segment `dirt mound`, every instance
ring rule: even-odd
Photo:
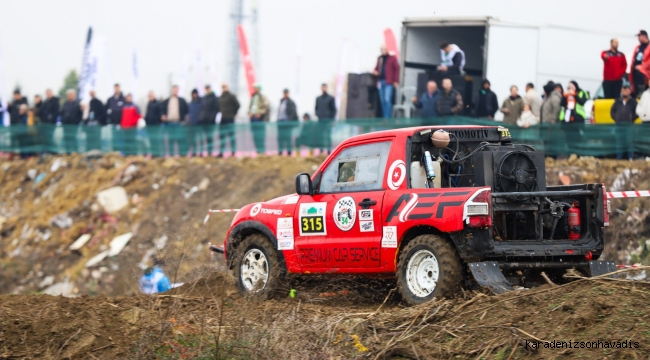
[[[424,359],[455,358],[461,359],[572,358],[645,358],[650,355],[647,302],[650,292],[650,284],[606,279],[582,279],[559,286],[547,286],[492,296],[479,292],[466,292],[459,298],[438,300],[408,309],[391,298],[393,292],[385,290],[384,301],[355,302],[344,299],[357,293],[360,284],[336,284],[337,295],[321,299],[318,295],[299,288],[295,297],[285,296],[265,302],[240,299],[226,275],[211,273],[206,278],[161,295],[121,297],[85,296],[76,298],[18,295],[0,296],[0,358],[105,359],[264,358],[268,359],[397,358]]]
[[[139,157],[123,157],[118,154],[91,154],[60,157],[47,156],[13,161],[0,160],[0,268],[0,294],[63,293],[70,295],[124,295],[138,293],[137,278],[155,255],[168,259],[167,271],[175,282],[190,282],[202,277],[213,258],[205,250],[208,242],[221,243],[232,218],[231,214],[214,214],[206,227],[202,223],[208,208],[236,208],[248,203],[267,199],[293,192],[293,178],[297,172],[312,172],[324,158],[263,157],[240,159],[193,158],[189,159],[147,159]],[[604,182],[610,190],[650,190],[650,161],[622,161],[571,157],[565,160],[547,159],[547,184],[559,184],[562,179],[571,183]],[[623,264],[648,263],[650,228],[650,199],[611,200],[613,210],[610,227],[606,229],[606,250],[603,257]],[[112,187],[122,187],[127,195],[125,208],[110,214],[99,204],[98,193]],[[92,266],[86,266],[90,260],[111,250],[111,242],[116,236],[132,233],[131,238],[119,254],[105,257]],[[84,234],[88,241],[76,249],[69,248]],[[376,302],[372,292],[359,296]]]
[[[190,159],[148,159],[137,157],[123,157],[117,154],[95,156],[91,154],[60,157],[46,157],[0,162],[0,260],[0,293],[31,293],[43,291],[56,294],[59,290],[72,295],[120,295],[137,293],[137,278],[155,255],[168,259],[167,272],[173,273],[173,282],[186,282],[200,278],[202,270],[196,264],[209,264],[211,257],[205,250],[209,241],[222,242],[233,215],[212,216],[207,227],[201,223],[208,208],[235,208],[252,202],[266,200],[294,191],[293,179],[298,172],[311,172],[323,159],[268,157],[237,159],[194,158]],[[101,205],[97,193],[115,187],[122,187],[127,196],[121,210],[110,213]],[[111,243],[115,237],[129,233],[133,235],[124,248],[114,255]],[[84,234],[88,239],[79,247],[70,247]],[[99,260],[89,267],[90,260]]]

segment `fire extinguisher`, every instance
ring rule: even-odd
[[[578,202],[574,202],[571,208],[568,209],[568,220],[569,234],[568,236],[570,240],[578,240],[581,235],[581,228],[580,211]]]

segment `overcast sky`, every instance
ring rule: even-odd
[[[0,91],[11,91],[18,83],[32,102],[33,95],[50,87],[57,91],[63,84],[63,78],[72,69],[80,70],[87,27],[92,24],[95,34],[107,40],[108,62],[97,89],[100,97],[105,98],[111,91],[111,82],[121,82],[125,91],[131,91],[131,53],[137,47],[140,75],[138,96],[141,100],[149,89],[168,96],[168,83],[179,81],[185,57],[188,70],[184,92],[196,86],[195,55],[197,47],[201,49],[204,81],[223,81],[228,79],[230,0],[150,0],[123,0],[101,1],[75,0],[22,0],[4,1],[0,29],[0,50],[2,54],[6,88]],[[428,0],[259,0],[260,65],[258,75],[264,91],[275,105],[284,87],[300,91],[299,112],[313,111],[313,98],[318,95],[320,82],[332,83],[338,71],[343,40],[348,39],[349,47],[345,70],[369,70],[373,65],[383,39],[382,30],[387,27],[393,28],[399,43],[401,21],[406,17],[491,16],[506,20],[570,26],[610,33],[614,36],[631,36],[643,28],[650,30],[650,1],[634,0],[613,2],[600,0],[583,1],[549,0],[542,1]],[[558,57],[562,52],[562,47],[572,46],[572,38],[558,45]],[[245,23],[251,45],[252,30],[249,23]],[[249,9],[253,0],[244,0],[245,9]],[[297,55],[301,54],[300,73],[297,69]],[[216,73],[211,75],[207,72],[211,63]],[[244,89],[244,77],[239,76]],[[628,53],[633,49],[620,49]]]

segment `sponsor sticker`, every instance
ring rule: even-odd
[[[277,221],[277,229],[293,229],[293,218],[291,217],[286,217],[284,218],[278,218]]]
[[[288,239],[278,239],[278,250],[293,250],[294,248],[294,239],[292,238]]]
[[[360,232],[373,232],[374,230],[374,221],[361,221],[361,219],[359,223],[360,225]]]
[[[359,220],[362,221],[369,220],[373,220],[373,210],[371,209],[361,209],[363,210],[359,210]]]
[[[253,217],[257,216],[260,212],[262,208],[262,204],[260,203],[256,203],[250,210],[250,216]]]
[[[277,222],[277,232],[278,250],[293,250],[294,248],[293,217],[287,217],[285,218],[279,218]]]
[[[406,173],[406,169],[404,161],[400,160],[395,160],[391,165],[387,174],[387,181],[388,187],[392,190],[397,190],[401,186],[405,179]]]
[[[356,205],[354,199],[348,196],[342,198],[338,200],[334,207],[333,212],[333,216],[336,226],[340,229],[344,231],[348,231],[352,229],[355,223],[356,219]]]
[[[284,204],[296,204],[298,201],[300,197],[301,196],[295,195],[297,196],[291,196],[285,199]]]
[[[396,232],[397,234],[396,226],[383,226],[383,234],[381,243],[381,247],[384,248],[397,248],[397,237]]]
[[[299,218],[300,236],[317,236],[326,235],[325,212],[327,203],[323,202],[317,203],[301,203],[299,209]]]

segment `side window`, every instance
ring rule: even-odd
[[[382,142],[348,147],[339,153],[336,158],[329,165],[323,173],[320,189],[320,193],[328,193],[373,190],[381,189],[383,179],[386,165],[391,145],[390,141]]]

